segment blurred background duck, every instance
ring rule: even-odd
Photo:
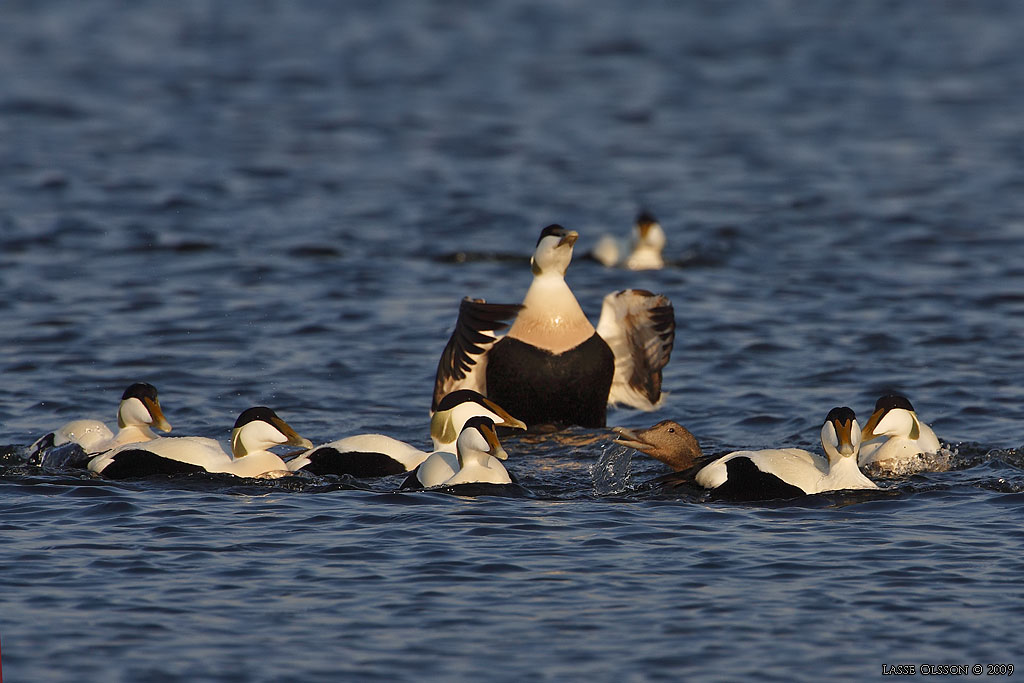
[[[666,236],[661,226],[651,213],[644,211],[636,217],[631,240],[621,240],[610,235],[602,236],[592,251],[591,256],[606,267],[623,266],[630,270],[656,270],[664,267],[663,252],[666,242]]]

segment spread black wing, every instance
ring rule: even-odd
[[[472,389],[486,395],[485,376],[485,353],[498,339],[491,333],[507,328],[521,308],[521,304],[492,304],[480,299],[464,298],[460,305],[458,318],[452,334],[440,358],[436,373],[431,412],[435,410],[441,399],[449,393],[458,389]]]

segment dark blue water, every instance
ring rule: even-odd
[[[1020,646],[1024,559],[1024,264],[1024,65],[1019,56],[1024,7],[1016,3],[762,2],[754,3],[502,2],[91,2],[6,0],[0,16],[0,444],[10,444],[0,467],[0,626],[4,667],[10,681],[661,680],[872,680],[885,664],[1024,664]],[[664,292],[675,302],[678,340],[663,382],[671,394],[656,415],[614,409],[610,422],[639,427],[670,416],[691,428],[709,452],[776,445],[813,447],[828,408],[846,404],[865,417],[883,390],[903,390],[950,451],[955,470],[884,482],[881,493],[824,495],[788,504],[729,506],[646,485],[665,470],[592,431],[508,440],[509,465],[528,490],[518,497],[392,494],[396,481],[182,479],[117,483],[32,469],[20,462],[23,446],[66,420],[92,415],[113,423],[118,396],[131,381],[155,383],[175,432],[223,439],[242,408],[268,404],[313,442],[377,430],[424,445],[434,368],[464,294],[517,302],[529,284],[528,258],[540,227],[555,221],[580,231],[578,257],[604,232],[624,233],[643,206],[665,225],[673,267],[653,274],[608,270],[577,257],[567,279],[595,320],[604,293],[631,285]]]

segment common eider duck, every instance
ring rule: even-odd
[[[465,389],[452,392],[441,399],[431,420],[430,426],[433,451],[423,451],[407,443],[382,434],[366,434],[351,436],[314,448],[287,462],[291,471],[303,471],[318,475],[350,475],[356,477],[379,477],[407,472],[416,468],[434,452],[456,453],[456,441],[469,418],[480,416],[490,418],[495,424],[511,428],[525,429],[526,425],[511,415],[499,405],[475,391]]]
[[[280,476],[290,473],[287,464],[269,449],[283,444],[308,448],[312,445],[310,441],[298,435],[294,429],[268,407],[254,407],[241,412],[233,427],[231,437],[231,454],[226,453],[217,440],[203,437],[161,437],[145,443],[127,444],[97,456],[89,462],[88,469],[107,478],[122,479],[164,474],[188,474],[200,472],[232,474],[241,477]]]
[[[125,444],[149,441],[158,438],[152,428],[169,433],[172,428],[162,412],[156,388],[149,383],[133,383],[123,393],[118,407],[117,420],[119,430],[116,436],[102,421],[89,419],[71,421],[36,441],[30,448],[31,457],[45,467],[84,467],[90,456]],[[76,444],[80,449],[67,449],[69,444]],[[55,450],[63,446],[59,453]]]
[[[579,233],[552,224],[542,230],[532,260],[533,281],[521,305],[491,304],[478,299],[463,299],[454,331],[440,358],[435,381],[433,411],[443,396],[459,388],[471,388],[489,397],[530,426],[545,424],[605,427],[608,404],[621,403],[644,410],[654,410],[662,400],[662,370],[669,360],[675,335],[674,310],[667,297],[636,288],[606,295],[597,328],[590,323],[564,278]],[[490,333],[507,328],[509,332],[499,339]]]
[[[456,455],[441,451],[432,454],[408,476],[402,486],[402,490],[453,486],[467,484],[512,484],[513,480],[500,461],[507,459],[507,454],[498,439],[494,422],[486,417],[476,416],[466,421],[456,442]]]
[[[940,443],[933,430],[919,419],[910,401],[904,396],[897,394],[887,394],[877,400],[872,414],[862,431],[863,440],[858,458],[859,464],[870,471],[891,474],[907,474],[932,468],[918,457],[940,451]]]
[[[613,431],[619,435],[615,442],[644,453],[668,465],[676,472],[687,470],[702,459],[703,455],[698,441],[692,433],[677,422],[670,420],[664,420],[649,428],[638,431],[616,426]]]
[[[592,257],[607,267],[621,265],[630,270],[656,270],[665,267],[662,253],[666,243],[666,237],[664,231],[653,215],[645,211],[637,216],[633,229],[632,242],[623,243],[613,236],[606,235],[601,238],[591,253]]]
[[[114,440],[114,434],[106,424],[99,420],[91,419],[78,419],[66,423],[57,429],[36,440],[29,448],[29,454],[31,461],[48,466],[54,465],[45,461],[55,459],[50,455],[56,449],[64,449],[77,447],[78,453],[87,456],[107,450],[102,445]],[[63,464],[71,464],[70,459]]]
[[[861,440],[861,431],[853,410],[847,407],[837,407],[830,411],[821,430],[821,442],[827,458],[805,450],[792,448],[735,451],[717,459],[697,472],[695,482],[718,497],[739,500],[763,500],[779,498],[790,498],[836,490],[878,488],[858,469],[857,456]]]

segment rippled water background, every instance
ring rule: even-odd
[[[859,680],[879,678],[882,664],[1016,663],[1021,668],[1024,328],[1024,66],[1019,48],[1024,9],[1019,3],[761,2],[284,2],[6,0],[0,10],[0,444],[9,444],[0,479],[0,638],[10,681],[657,680]],[[645,485],[664,470],[609,443],[603,432],[574,431],[556,440],[512,439],[510,466],[529,491],[517,499],[390,493],[396,482],[172,480],[112,483],[20,465],[21,447],[70,418],[113,418],[122,389],[137,379],[155,383],[175,432],[225,438],[236,415],[249,405],[269,404],[313,442],[380,430],[424,445],[433,370],[463,294],[517,302],[530,282],[527,261],[539,228],[552,221],[582,232],[568,281],[595,320],[604,293],[631,285],[665,292],[675,303],[679,335],[664,384],[671,393],[658,414],[612,410],[610,422],[639,427],[670,416],[689,426],[709,452],[782,444],[812,447],[827,409],[847,403],[865,418],[881,390],[903,390],[955,456],[957,470],[884,483],[884,494],[755,506],[715,504]],[[624,234],[642,206],[662,219],[676,266],[653,274],[606,270],[579,257],[604,231]]]

